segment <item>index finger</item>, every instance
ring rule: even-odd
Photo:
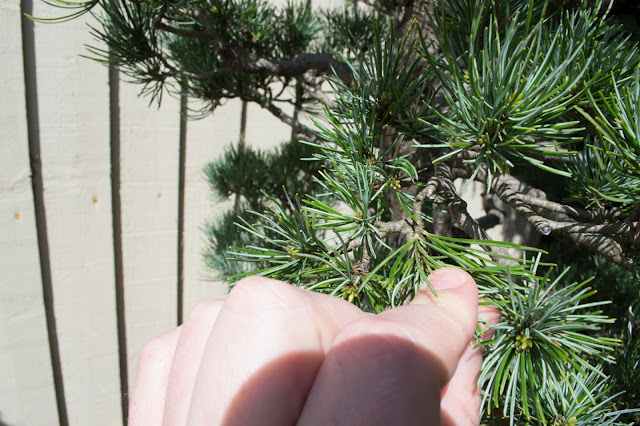
[[[255,277],[241,281],[231,292],[221,310],[205,348],[195,384],[187,424],[200,425],[243,425],[278,426],[296,423],[314,379],[335,336],[347,323],[364,316],[363,312],[348,302],[331,296],[311,292],[274,280]]]

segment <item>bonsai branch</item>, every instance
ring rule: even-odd
[[[606,220],[620,220],[624,218],[624,214],[620,210],[616,208],[605,210],[604,209],[588,210],[562,204],[526,194],[518,193],[516,195],[525,203],[533,207],[538,207],[547,211],[564,214],[575,218],[579,218],[591,222],[602,222]]]
[[[295,77],[303,74],[308,71],[315,71],[325,74],[335,73],[340,79],[347,83],[351,83],[351,75],[347,66],[342,62],[325,53],[301,53],[289,60],[279,60],[251,55],[246,49],[227,40],[219,34],[206,12],[196,11],[193,15],[203,26],[205,30],[188,30],[168,25],[163,22],[164,16],[163,11],[155,18],[152,24],[152,28],[167,32],[181,37],[211,42],[217,50],[226,68],[240,74],[256,74],[283,77]]]
[[[247,99],[256,103],[271,113],[275,117],[292,128],[296,133],[304,136],[309,142],[315,142],[319,140],[318,136],[312,131],[293,117],[288,115],[280,108],[273,103],[268,101],[258,94],[254,94],[253,98]]]
[[[620,221],[611,223],[597,224],[581,222],[568,217],[563,220],[554,220],[538,214],[526,201],[531,201],[530,197],[524,197],[512,188],[505,176],[498,176],[493,179],[492,188],[501,201],[509,205],[521,216],[534,226],[542,235],[554,235],[570,241],[591,251],[601,254],[606,258],[624,267],[629,269],[629,261],[623,255],[623,251],[620,245],[616,240],[632,245],[636,239],[635,232],[638,222]],[[560,210],[562,205],[547,204],[551,211]],[[478,174],[480,179],[487,175]],[[532,204],[545,204],[540,201]],[[511,175],[508,179],[514,179]],[[577,210],[574,214],[580,214]]]
[[[421,209],[421,203],[428,198],[441,201],[445,205],[447,210],[455,222],[470,238],[480,240],[491,241],[491,239],[483,228],[472,218],[467,209],[467,203],[458,196],[452,181],[452,172],[450,166],[445,163],[441,162],[435,164],[435,174],[428,182],[426,187],[416,198],[416,202],[420,201],[420,204],[414,205],[414,209],[419,206]],[[494,246],[487,244],[480,244],[483,249],[488,252],[492,260],[503,265],[516,265],[517,263],[503,248]]]

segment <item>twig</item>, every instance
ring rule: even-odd
[[[381,231],[382,236],[391,233],[397,233],[401,235],[406,242],[412,239],[415,233],[414,229],[410,224],[407,219],[403,219],[403,220],[383,222],[378,220],[375,224],[376,228]]]
[[[287,115],[283,110],[272,103],[265,100],[257,94],[249,100],[258,104],[284,123],[288,125],[298,134],[304,135],[308,141],[313,142],[319,141],[318,136],[312,131],[291,116]]]
[[[426,187],[417,194],[414,201],[413,210],[415,217],[416,224],[420,231],[423,229],[423,220],[422,213],[423,205],[426,200],[435,200],[436,192],[438,187],[438,183],[437,179],[431,178],[427,183]]]
[[[177,69],[169,64],[162,57],[162,63],[171,71],[161,74],[161,78],[171,77],[176,76],[181,76],[193,79],[209,79],[216,76],[233,72],[232,68],[220,68],[204,73],[196,73]]]
[[[538,214],[527,204],[519,198],[517,194],[506,181],[499,176],[495,178],[491,186],[501,201],[509,205],[513,208],[524,218],[535,227],[536,230],[543,235],[549,235],[552,230],[550,220]]]
[[[592,252],[600,254],[606,259],[619,265],[626,269],[630,269],[629,260],[624,256],[624,252],[621,246],[614,240],[608,237],[596,235],[591,235],[579,233],[570,233],[563,236],[563,237],[578,246],[580,246]]]

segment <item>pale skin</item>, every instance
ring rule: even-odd
[[[141,353],[130,405],[129,426],[234,425],[244,426],[325,425],[369,426],[396,425],[479,425],[480,394],[476,385],[482,359],[481,350],[473,348],[472,338],[479,316],[490,324],[498,319],[496,312],[484,306],[478,307],[477,287],[470,275],[456,268],[443,268],[431,274],[430,281],[439,294],[436,298],[427,288],[421,289],[411,303],[376,315],[365,313],[345,300],[300,289],[278,281],[255,277],[246,279],[237,284],[226,299],[203,302],[192,311],[183,325],[147,343]]]

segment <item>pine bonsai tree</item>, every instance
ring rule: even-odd
[[[90,48],[91,54],[143,85],[142,92],[159,101],[163,94],[180,94],[199,99],[204,107],[195,114],[212,113],[226,97],[256,103],[293,128],[293,137],[279,151],[267,153],[238,144],[205,170],[215,193],[236,199],[234,211],[209,225],[206,264],[232,284],[242,277],[256,274],[280,279],[305,288],[343,298],[374,313],[406,303],[432,270],[448,265],[460,266],[475,277],[485,301],[503,314],[490,341],[476,340],[486,350],[479,384],[483,389],[482,418],[489,424],[627,424],[637,420],[640,376],[640,53],[630,34],[611,17],[624,2],[503,0],[357,0],[341,9],[315,10],[308,2],[277,7],[261,0],[91,0],[79,3],[47,0],[62,7],[77,7],[66,19],[93,10],[97,19],[92,31],[103,47]],[[492,240],[485,231],[506,218],[510,208],[542,235],[536,247],[522,247],[507,241]],[[487,216],[473,219],[454,182],[482,182]],[[298,111],[311,115],[312,125],[300,123]],[[282,105],[294,105],[296,114],[285,114]]]

